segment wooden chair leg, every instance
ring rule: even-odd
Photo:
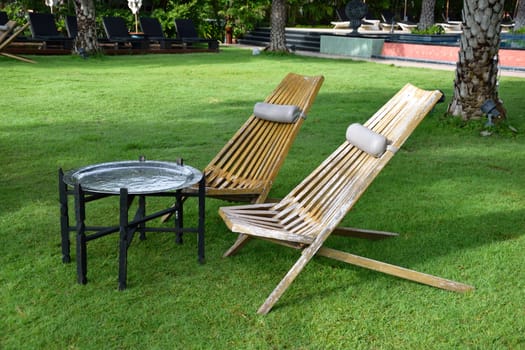
[[[472,286],[435,276],[422,273],[393,265],[328,248],[318,246],[324,242],[324,239],[321,242],[317,241],[304,250],[301,256],[264,302],[258,310],[258,313],[264,315],[268,313],[290,285],[306,265],[316,253],[323,256],[355,265],[420,283],[439,288],[451,291],[460,292],[465,292],[475,289]]]
[[[172,217],[173,213],[168,213],[164,215],[161,218],[161,223],[165,223],[166,222]],[[174,204],[171,206],[173,207],[176,205]]]
[[[262,314],[264,315],[268,313],[290,285],[295,279],[306,265],[319,250],[324,242],[329,236],[331,232],[327,230],[317,236],[313,243],[303,250],[300,257],[268,297],[258,310],[258,314]]]
[[[474,289],[474,287],[469,285],[423,273],[393,265],[344,252],[329,248],[324,247],[319,249],[318,254],[330,258],[373,270],[420,283],[442,289],[458,292],[466,292]]]
[[[32,63],[34,64],[37,63],[33,60],[20,56],[9,53],[4,52],[0,52],[0,55],[11,58],[13,59],[22,61],[28,63]]]
[[[251,237],[247,235],[241,234],[240,233],[236,241],[223,255],[223,257],[227,257],[232,255],[236,253],[239,250],[249,241]]]
[[[385,231],[379,231],[373,230],[361,229],[350,227],[337,227],[332,233],[340,236],[344,236],[362,238],[374,240],[377,240],[394,237],[398,236],[398,233],[389,232]]]

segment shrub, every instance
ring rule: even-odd
[[[445,33],[444,29],[441,26],[435,25],[432,26],[426,29],[421,30],[416,28],[411,32],[414,34],[420,34],[433,35],[437,35],[444,34]]]

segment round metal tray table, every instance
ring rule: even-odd
[[[200,171],[188,165],[183,165],[181,161],[176,163],[170,162],[138,160],[140,161],[121,161],[95,164],[64,172],[59,169],[59,191],[61,211],[62,262],[70,262],[70,249],[69,232],[76,232],[76,253],[78,283],[87,284],[87,242],[115,232],[120,232],[119,255],[119,290],[125,289],[127,284],[127,250],[133,239],[134,233],[138,231],[141,239],[145,239],[145,232],[174,232],[178,243],[182,243],[183,232],[197,232],[198,240],[198,261],[204,263],[204,225],[205,191],[204,177]],[[111,226],[86,226],[86,203],[110,196],[120,196],[119,224]],[[199,214],[197,227],[183,227],[183,205],[188,197],[197,197]],[[172,197],[175,204],[165,209],[146,215],[146,197]],[[147,227],[146,222],[172,213],[174,217],[174,227]],[[68,196],[74,196],[76,226],[69,224]],[[128,212],[135,198],[138,198],[137,210],[131,221]],[[198,191],[183,191],[198,184]]]

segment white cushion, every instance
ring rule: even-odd
[[[346,133],[346,137],[347,141],[365,152],[375,157],[380,157],[384,153],[387,148],[388,144],[387,138],[382,135],[377,133],[358,123],[355,123],[350,125],[347,129]]]
[[[294,123],[301,114],[300,108],[294,105],[281,105],[259,102],[255,104],[253,113],[256,117],[267,120],[276,122],[287,123]]]

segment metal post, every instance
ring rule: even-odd
[[[175,240],[176,244],[182,244],[183,242],[183,202],[182,197],[181,190],[177,190],[175,194],[175,198],[176,198],[174,215],[175,223],[175,229],[176,235]]]
[[[138,201],[138,206],[137,217],[141,219],[145,217],[146,213],[146,200],[144,195],[140,195]],[[138,224],[138,229],[140,233],[139,237],[141,241],[146,239],[145,229],[146,227],[146,222]]]
[[[76,249],[77,253],[77,275],[78,283],[83,284],[87,284],[87,249],[86,245],[85,224],[85,195],[80,185],[76,183],[74,192],[75,196],[75,209],[76,219],[77,241]]]
[[[199,183],[198,198],[199,209],[198,234],[198,257],[199,263],[203,264],[205,260],[205,176],[203,175]]]
[[[64,183],[63,178],[64,174],[62,169],[60,167],[58,174],[59,199],[60,205],[60,215],[61,235],[61,239],[62,259],[63,263],[70,263],[71,260],[70,253],[69,221],[68,203],[67,190],[67,185]]]
[[[118,279],[119,283],[119,290],[123,290],[126,289],[127,271],[127,261],[128,239],[128,192],[126,188],[120,188],[120,224],[119,263],[119,275]]]

